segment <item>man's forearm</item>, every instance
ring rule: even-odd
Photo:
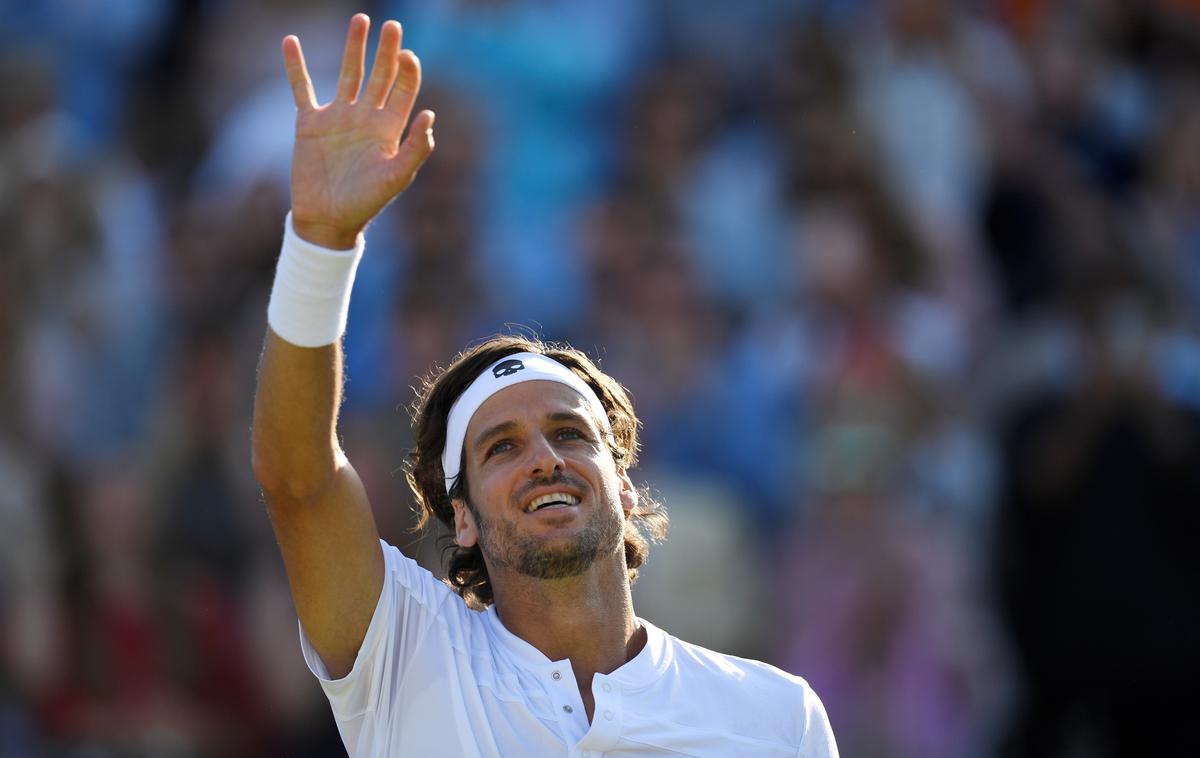
[[[345,327],[355,272],[363,250],[363,239],[357,234],[339,248],[330,247],[345,241],[310,227],[289,214],[268,309],[268,327],[259,373],[256,397],[253,446],[255,474],[268,494],[299,500],[319,495],[330,484],[340,459],[336,436],[337,410],[341,401],[342,375],[341,337]]]
[[[311,499],[329,486],[339,461],[340,451],[336,436],[337,412],[341,399],[342,373],[342,352],[338,343],[315,348],[298,347],[284,340],[268,328],[258,374],[253,426],[253,449],[255,474],[266,491],[293,500]]]

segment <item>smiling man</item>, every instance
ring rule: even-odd
[[[663,537],[667,520],[661,506],[634,488],[627,471],[636,463],[638,422],[625,389],[575,349],[517,337],[496,337],[465,352],[425,385],[417,406],[415,446],[406,473],[426,519],[437,518],[455,533],[446,586],[379,538],[366,492],[338,443],[336,429],[342,382],[341,338],[365,225],[411,182],[433,148],[433,113],[420,111],[404,135],[420,86],[420,62],[402,46],[399,24],[384,23],[373,71],[363,87],[368,19],[360,13],[352,19],[335,98],[318,107],[297,38],[285,38],[282,51],[297,105],[292,202],[268,312],[268,328],[255,397],[254,463],[291,584],[305,658],[329,699],[342,736],[352,756],[765,756],[823,758],[838,755],[822,704],[804,681],[763,663],[722,655],[679,640],[634,615],[630,586],[654,539]]]

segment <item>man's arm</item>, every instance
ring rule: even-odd
[[[297,612],[310,641],[335,679],[349,673],[364,637],[382,587],[384,567],[374,520],[363,485],[339,447],[336,430],[342,383],[342,357],[339,343],[300,348],[268,328],[258,377],[253,426],[254,465],[286,567]],[[335,99],[318,107],[298,40],[291,35],[283,41],[283,56],[297,106],[296,138],[292,169],[292,225],[299,238],[335,251],[352,248],[364,227],[387,203],[408,186],[433,148],[433,113],[424,110],[414,118],[407,138],[402,138],[420,86],[420,63],[410,51],[401,50],[401,29],[395,21],[384,23],[373,71],[361,93],[369,19],[359,13],[351,21]]]

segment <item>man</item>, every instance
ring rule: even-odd
[[[625,390],[576,351],[518,338],[496,338],[464,354],[426,387],[418,407],[416,450],[410,456],[408,478],[423,509],[453,529],[456,544],[447,587],[379,539],[365,490],[337,443],[336,420],[342,381],[340,338],[365,224],[409,184],[433,148],[433,113],[420,111],[402,140],[420,85],[420,62],[401,46],[400,25],[385,22],[372,72],[361,91],[369,20],[361,13],[352,19],[335,99],[318,108],[297,38],[286,37],[282,50],[298,108],[290,216],[272,295],[255,405],[254,462],[291,583],[306,660],[326,692],[351,755],[459,756],[837,756],[824,708],[804,681],[761,663],[721,655],[677,640],[634,615],[629,584],[648,547],[646,536],[662,536],[666,516],[630,483],[638,423]]]

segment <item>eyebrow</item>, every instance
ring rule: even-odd
[[[559,422],[571,422],[595,425],[595,421],[580,413],[572,411],[559,411],[548,415],[547,418],[552,421]]]

